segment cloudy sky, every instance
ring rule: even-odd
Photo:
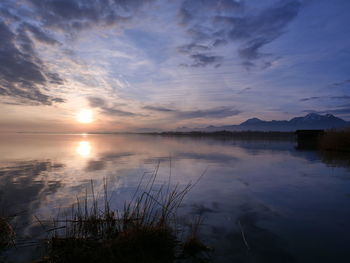
[[[152,128],[171,129],[182,126],[196,127],[210,125],[237,124],[248,118],[257,117],[268,120],[275,119],[288,119],[311,112],[328,113],[350,120],[350,0],[127,0],[0,0],[0,131],[91,131],[136,130],[140,128]],[[94,121],[87,125],[77,122],[76,116],[83,109],[92,111]]]

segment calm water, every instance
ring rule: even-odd
[[[3,213],[9,214],[18,214],[15,220],[18,239],[38,238],[44,232],[35,217],[43,219],[52,218],[75,202],[77,196],[83,196],[92,179],[97,193],[102,193],[103,179],[107,179],[112,202],[116,208],[133,194],[143,173],[154,169],[160,163],[157,184],[168,182],[171,170],[171,184],[179,183],[185,185],[196,180],[206,170],[205,175],[186,198],[182,212],[186,214],[202,214],[205,223],[201,230],[202,237],[215,251],[213,257],[218,262],[350,262],[350,169],[347,157],[335,158],[310,151],[296,151],[294,141],[260,141],[222,140],[206,138],[181,138],[140,135],[19,135],[0,135],[0,196]],[[33,248],[19,247],[17,251],[11,252],[10,256],[12,260],[25,262],[34,255]],[[240,230],[239,223],[243,227],[250,250],[244,244]]]

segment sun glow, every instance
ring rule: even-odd
[[[92,112],[91,110],[87,110],[85,109],[78,112],[77,116],[77,120],[81,123],[91,123],[93,120],[92,116]]]
[[[90,155],[91,151],[91,146],[89,142],[87,141],[81,141],[76,149],[76,152],[82,157],[88,157]]]

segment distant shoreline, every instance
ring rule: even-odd
[[[224,137],[247,138],[288,138],[295,139],[295,132],[271,131],[228,131],[222,130],[224,131],[204,132],[197,131],[181,132],[172,131],[156,132],[84,132],[80,133],[76,132],[16,132],[14,133],[19,134],[52,135],[146,135],[165,136],[202,137]]]
[[[200,132],[196,131],[186,132],[169,132],[147,133],[139,133],[137,134],[152,135],[164,136],[175,137],[213,137],[217,138],[248,139],[267,139],[282,140],[280,139],[287,140],[285,139],[291,140],[295,140],[296,138],[295,132],[281,132],[273,131],[269,132],[263,131],[226,131],[222,131],[208,132]]]

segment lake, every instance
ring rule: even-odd
[[[0,210],[7,215],[17,215],[14,220],[19,246],[5,255],[15,262],[25,262],[41,253],[25,241],[43,237],[46,228],[37,221],[52,219],[61,212],[68,209],[91,188],[91,180],[98,196],[102,196],[104,178],[107,182],[111,202],[115,208],[122,207],[124,200],[130,199],[143,175],[151,173],[159,165],[156,185],[170,184],[184,186],[190,182],[195,182],[203,174],[199,181],[186,197],[181,212],[185,216],[192,217],[200,214],[204,220],[199,233],[207,245],[213,248],[212,257],[215,262],[350,262],[350,165],[348,156],[328,156],[315,151],[296,150],[296,142],[289,140],[238,140],[223,138],[144,135],[118,135],[2,134],[0,138]],[[242,230],[246,239],[246,245],[242,236]]]

